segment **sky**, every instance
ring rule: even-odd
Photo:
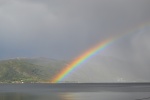
[[[101,52],[100,52],[83,66],[78,73],[73,74],[68,78],[73,79],[78,79],[88,81],[109,81],[119,76],[118,80],[123,81],[123,78],[128,79],[128,81],[134,80],[141,81],[150,80],[149,76],[150,54],[150,15],[149,11],[150,7],[150,0],[0,0],[0,59],[6,59],[20,57],[43,57],[56,59],[67,60],[73,59],[77,57],[83,53],[97,44],[102,42],[109,38],[119,37],[115,41]],[[91,71],[95,73],[95,79],[89,79]],[[101,74],[102,78],[96,77],[96,76],[100,76]],[[88,76],[80,75],[83,73]],[[95,68],[92,67],[94,64]],[[81,78],[79,77],[84,76]]]
[[[144,57],[142,58],[149,57],[150,43],[149,27],[150,15],[149,11],[150,7],[150,0],[144,0],[109,0],[1,0],[0,3],[0,59],[3,59],[19,57],[45,57],[59,59],[70,59],[74,58],[78,56],[96,44],[101,42],[108,38],[120,35],[124,35],[125,37],[115,42],[102,53],[100,55],[117,57],[121,59],[134,59],[140,57]],[[126,36],[129,32],[131,35]]]

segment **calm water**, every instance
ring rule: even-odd
[[[150,100],[150,85],[149,83],[147,84],[0,84],[0,100]]]

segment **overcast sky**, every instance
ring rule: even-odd
[[[149,11],[150,7],[150,0],[144,0],[110,0],[1,0],[0,3],[0,56],[1,59],[17,57],[46,57],[53,58],[68,59],[76,57],[96,44],[108,38],[121,34],[127,34],[132,30],[130,35],[125,38],[118,41],[105,50],[105,54],[109,56],[117,56],[124,57],[134,51],[143,53],[139,49],[143,48],[145,53],[149,53],[150,46],[149,45],[150,40],[149,31],[148,21],[150,21],[150,15]],[[148,28],[141,28],[142,23]]]
[[[101,52],[97,53],[95,57],[91,58],[83,67],[69,77],[70,80],[90,81],[117,81],[123,81],[123,79],[130,81],[150,81],[149,75],[150,63],[150,0],[0,0],[0,59],[5,59],[19,57],[44,57],[56,59],[69,60],[75,58],[96,44],[101,42],[106,39],[121,36],[123,36],[115,41]],[[91,71],[93,71],[93,76],[90,80],[89,77],[91,77]]]
[[[60,59],[67,59],[76,57],[96,44],[108,38],[119,35],[124,34],[130,33],[132,34],[115,42],[102,53],[100,55],[112,56],[124,59],[132,58],[133,59],[140,57],[144,57],[142,59],[146,57],[150,57],[150,32],[150,28],[148,23],[150,20],[150,12],[149,14],[150,6],[150,0],[88,0],[0,0],[0,58],[3,59],[17,57],[44,57]],[[142,23],[145,28],[141,28]]]

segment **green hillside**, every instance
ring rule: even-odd
[[[1,60],[0,63],[0,82],[3,83],[18,83],[35,82],[47,82],[57,73],[65,66],[66,62],[62,61],[55,60],[43,58],[31,58],[33,59],[25,58],[15,58],[17,59]]]

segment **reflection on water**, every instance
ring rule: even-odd
[[[77,93],[73,92],[71,93],[51,93],[48,95],[42,95],[44,94],[40,95],[39,93],[39,95],[23,93],[1,93],[0,96],[0,100],[149,100],[150,93],[148,92],[143,93],[137,92],[130,93],[126,92],[122,93],[117,92],[113,93],[115,92],[83,92]]]
[[[39,95],[41,94],[37,95],[33,94],[19,93],[1,93],[0,96],[0,100],[72,100],[72,99],[71,95],[67,94],[63,94],[57,93],[58,94],[51,93],[48,95]]]
[[[32,100],[30,99],[35,100],[38,98],[36,96],[32,95],[23,94],[19,93],[1,93],[0,96],[0,100]]]
[[[74,98],[74,100],[150,100],[150,92],[142,92],[144,93],[138,92],[86,92],[82,93],[75,93],[73,94]]]
[[[1,93],[0,96],[0,100],[35,100],[38,98],[35,96],[26,94],[16,93]]]
[[[150,84],[142,84],[138,85],[134,84],[97,84],[93,85],[89,84],[0,84],[0,100],[150,100]]]

